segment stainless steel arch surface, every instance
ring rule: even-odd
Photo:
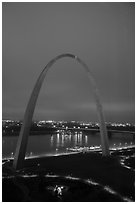
[[[74,59],[80,63],[86,72],[89,79],[93,88],[93,92],[95,99],[97,110],[100,127],[101,142],[102,150],[102,155],[104,156],[108,156],[109,154],[109,149],[107,132],[104,118],[102,105],[100,101],[99,93],[96,85],[95,80],[90,70],[86,64],[78,57],[72,54],[66,53],[67,54],[62,54],[56,57],[49,62],[45,67],[37,80],[29,100],[25,113],[23,122],[19,136],[18,140],[14,157],[13,166],[16,169],[21,169],[24,165],[24,161],[26,150],[28,138],[29,133],[32,121],[32,119],[35,107],[39,93],[41,87],[45,77],[50,67],[58,60],[65,57],[73,58]]]

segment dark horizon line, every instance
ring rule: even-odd
[[[59,121],[69,122],[73,122],[71,121],[78,122],[87,122],[96,123],[100,123],[97,121],[92,121],[78,120],[58,120],[48,119],[46,120],[42,119],[40,120],[32,120],[32,122],[45,121],[45,122],[48,121],[61,122]],[[134,125],[135,125],[135,123],[126,121],[127,122],[118,122],[114,121],[116,122],[109,121],[105,121],[105,123],[121,123],[125,124],[128,123]],[[13,119],[5,118],[7,119],[3,118],[5,119],[2,118],[2,121],[5,120],[18,121],[23,122],[23,119]]]

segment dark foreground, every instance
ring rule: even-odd
[[[86,153],[82,153],[67,155],[29,159],[25,160],[25,165],[24,169],[15,172],[12,168],[12,161],[6,162],[3,165],[3,181],[2,192],[3,196],[2,201],[12,202],[21,201],[36,202],[40,201],[43,202],[50,201],[54,202],[58,201],[77,202],[85,201],[92,202],[112,202],[135,201],[135,188],[134,184],[135,180],[135,170],[134,172],[135,164],[135,151],[133,147],[129,149],[116,151],[111,152],[111,156],[107,158],[102,157],[99,152]]]

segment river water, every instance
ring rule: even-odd
[[[69,131],[69,132],[62,131],[54,134],[36,135],[29,136],[26,154],[27,157],[40,156],[45,155],[43,156],[54,155],[61,153],[66,153],[70,149],[68,148],[85,147],[101,146],[100,138],[100,134],[98,133],[90,133],[86,134],[83,132],[74,132]],[[109,139],[109,146],[110,148],[114,148],[130,146],[134,145],[134,138],[132,134],[128,133],[113,133]],[[8,158],[13,158],[17,142],[18,136],[3,136],[2,143],[2,157],[3,159]]]

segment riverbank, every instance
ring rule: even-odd
[[[12,161],[3,165],[3,201],[10,201],[6,199],[7,194],[7,190],[12,189],[14,185],[17,192],[17,182],[20,188],[27,189],[25,192],[29,192],[27,197],[25,197],[26,201],[30,199],[32,201],[40,201],[46,199],[47,197],[41,197],[40,188],[45,189],[43,193],[49,192],[46,187],[52,183],[56,184],[55,177],[58,178],[58,186],[61,181],[61,178],[67,180],[63,180],[63,184],[67,186],[68,178],[72,178],[73,182],[77,187],[74,194],[79,190],[77,182],[81,180],[82,181],[91,181],[92,188],[94,187],[94,200],[91,194],[93,190],[87,190],[83,196],[76,199],[72,196],[73,200],[76,201],[81,198],[82,202],[84,197],[86,202],[86,198],[88,195],[88,201],[99,201],[99,197],[95,194],[99,193],[95,188],[101,186],[103,190],[106,186],[113,196],[109,197],[105,194],[105,191],[102,191],[103,197],[104,198],[100,197],[100,201],[115,201],[115,199],[119,194],[119,199],[124,199],[128,201],[134,201],[135,197],[135,188],[134,184],[135,180],[134,161],[135,160],[134,155],[135,149],[134,148],[130,149],[111,152],[111,157],[104,157],[98,152],[82,153],[66,155],[40,158],[26,159],[24,164],[25,168],[17,172],[11,171],[13,170],[9,167],[12,166]],[[13,192],[11,196],[12,197],[11,201],[16,201],[16,192]],[[49,202],[53,198],[58,198],[52,194],[48,195]],[[52,177],[52,181],[48,181],[48,177]],[[123,163],[124,157],[125,161]],[[97,185],[92,185],[96,183]],[[71,184],[68,185],[71,186]]]

